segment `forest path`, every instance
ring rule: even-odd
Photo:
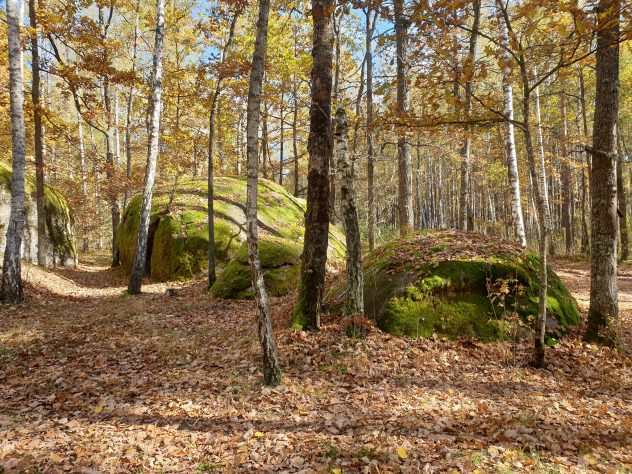
[[[632,470],[632,359],[580,342],[578,329],[549,352],[549,369],[533,371],[527,364],[530,347],[520,344],[514,364],[510,343],[480,344],[465,341],[401,340],[373,330],[365,341],[347,339],[339,323],[329,321],[318,334],[286,330],[292,297],[272,301],[284,382],[278,389],[262,388],[252,303],[212,300],[201,281],[185,284],[149,284],[138,297],[125,296],[126,281],[120,270],[112,270],[94,261],[73,270],[45,271],[26,265],[27,304],[0,308],[0,465],[8,472],[338,472],[475,472],[610,472]],[[589,284],[586,264],[555,261],[554,265],[582,303],[586,303]],[[626,341],[631,331],[632,273],[625,269],[620,277]],[[163,296],[166,287],[177,287],[176,297]]]

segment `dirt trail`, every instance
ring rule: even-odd
[[[374,330],[364,341],[348,340],[339,325],[331,322],[318,333],[292,332],[286,328],[292,297],[272,301],[284,379],[283,387],[270,389],[260,387],[259,359],[252,304],[213,300],[204,290],[204,281],[178,286],[177,297],[164,297],[165,284],[147,285],[143,296],[124,296],[125,280],[120,272],[97,266],[81,266],[76,270],[43,271],[28,266],[27,305],[0,308],[0,465],[8,472],[407,472],[627,472],[632,469],[632,361],[605,349],[585,345],[573,334],[549,351],[550,368],[536,371],[526,366],[529,347],[519,347],[517,364],[512,366],[509,344],[477,344],[466,341],[399,340]],[[587,302],[588,278],[586,264],[557,262],[556,268],[583,305]],[[630,342],[632,303],[632,273],[624,270],[620,279],[626,341]]]

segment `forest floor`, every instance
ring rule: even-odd
[[[402,340],[374,331],[364,340],[348,339],[337,322],[328,320],[318,334],[286,330],[292,297],[272,301],[284,382],[280,388],[262,388],[252,303],[218,301],[207,295],[202,281],[186,285],[149,284],[139,297],[124,296],[125,282],[121,272],[84,261],[79,268],[46,272],[31,266],[25,267],[28,301],[25,306],[0,307],[0,472],[128,472],[371,472],[632,472],[632,358],[580,342],[581,328],[549,351],[549,368],[537,371],[528,367],[528,346],[520,345],[514,362],[511,343],[479,344],[467,341]],[[588,298],[589,277],[586,263],[558,261],[553,264],[585,310]],[[632,349],[632,269],[620,272],[620,294],[626,345]],[[163,296],[166,288],[178,286],[176,297]]]

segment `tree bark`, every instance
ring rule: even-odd
[[[132,171],[132,159],[131,138],[135,89],[133,81],[129,88],[127,100],[125,130],[125,145],[126,167],[126,179],[124,193],[123,208],[126,208],[130,198],[130,182]],[[135,74],[136,70],[136,63],[138,52],[138,47],[140,0],[137,0],[136,4],[134,26],[132,57],[132,73]]]
[[[156,23],[151,86],[152,94],[150,102],[148,147],[148,152],[143,193],[141,204],[141,211],[134,264],[127,291],[131,294],[140,294],[142,279],[147,271],[147,265],[146,261],[149,227],[151,212],[153,191],[159,150],[160,120],[162,97],[162,67],[164,36],[164,0],[156,0]]]
[[[507,28],[500,9],[498,9],[498,21],[500,33],[501,54],[501,58],[503,62],[503,92],[505,139],[510,197],[515,237],[522,247],[526,249],[527,241],[524,220],[521,202],[521,196],[518,167],[515,139],[514,127],[513,90],[511,82],[511,69],[509,65],[511,60],[508,50],[509,42]]]
[[[333,149],[331,118],[333,39],[332,16],[335,0],[312,0],[313,29],[313,64],[311,76],[312,92],[312,101],[310,111],[310,134],[308,142],[309,158],[307,208],[305,219],[305,233],[298,301],[292,314],[293,325],[305,329],[320,329],[320,317],[325,277],[329,228],[329,165]]]
[[[591,215],[591,284],[588,323],[585,335],[586,340],[598,342],[615,347],[620,347],[618,303],[617,260],[617,198],[616,175],[617,129],[619,102],[619,64],[620,0],[600,0],[597,10],[598,17],[596,63],[596,95],[593,127],[592,170],[590,177],[590,192],[592,204]]]
[[[357,212],[355,202],[353,168],[348,158],[348,131],[349,127],[346,113],[344,109],[338,108],[336,115],[335,145],[337,157],[337,166],[340,177],[340,197],[342,214],[345,230],[347,259],[346,263],[347,277],[347,288],[344,309],[344,315],[350,316],[364,313],[363,290],[363,276],[361,254],[361,244]]]
[[[264,61],[267,47],[267,30],[270,4],[269,0],[260,0],[255,44],[249,85],[247,115],[247,202],[246,206],[248,254],[256,308],[259,341],[262,349],[262,360],[264,384],[274,386],[281,383],[281,375],[267,294],[265,287],[259,254],[257,214],[258,196],[258,141]]]
[[[412,233],[414,228],[412,181],[412,169],[409,138],[400,126],[398,141],[398,212],[400,235],[404,237]],[[408,84],[407,76],[409,72],[407,53],[408,45],[408,29],[410,21],[404,14],[404,0],[394,0],[397,62],[397,102],[398,114],[401,119],[405,118],[409,111]]]
[[[222,49],[218,72],[218,76],[215,89],[211,97],[209,120],[208,163],[207,187],[208,185],[207,204],[208,236],[208,276],[207,285],[210,290],[216,280],[215,246],[214,231],[214,148],[215,126],[215,117],[219,98],[222,91],[223,72],[223,68],[227,52],[232,43],[238,17],[241,10],[239,8],[234,14],[231,22],[227,40]]]
[[[11,193],[11,210],[7,228],[2,271],[2,280],[0,288],[0,302],[5,303],[22,303],[24,298],[21,275],[21,251],[22,237],[25,217],[24,210],[25,153],[26,149],[23,101],[23,72],[20,33],[21,28],[18,7],[16,0],[7,0],[6,5],[9,73],[9,91],[12,132],[12,170]]]
[[[459,209],[459,229],[463,231],[470,230],[474,230],[467,224],[470,220],[471,208],[470,204],[471,168],[472,124],[466,125],[466,135],[461,152],[460,194]],[[473,4],[473,22],[470,37],[468,54],[464,63],[463,71],[467,77],[465,87],[465,120],[469,122],[472,109],[472,96],[474,68],[476,59],[480,20],[481,4],[481,0],[475,0]]]
[[[571,175],[570,156],[568,150],[568,129],[566,113],[566,95],[563,90],[560,95],[560,110],[562,122],[562,134],[560,143],[561,149],[561,168],[560,172],[561,188],[561,196],[562,200],[561,205],[561,225],[565,232],[566,253],[571,255],[573,244],[573,235],[571,209],[572,196]]]
[[[621,247],[620,254],[620,259],[623,263],[629,258],[629,241],[627,219],[627,202],[623,177],[623,164],[621,160],[617,158],[617,196],[619,215],[619,230]]]
[[[367,224],[369,251],[372,251],[375,247],[377,210],[376,209],[376,195],[374,171],[375,167],[375,157],[373,127],[373,56],[372,49],[373,31],[375,24],[375,20],[371,21],[372,8],[367,7],[366,13],[365,42],[366,84],[366,129],[367,151],[367,175],[368,197],[368,211]]]
[[[36,196],[37,218],[37,237],[38,247],[37,256],[38,266],[47,267],[46,217],[45,212],[43,147],[42,112],[42,107],[40,95],[41,88],[40,75],[38,24],[37,8],[34,0],[29,0],[29,15],[30,25],[32,29],[31,36],[32,64],[32,81],[31,94],[33,106],[34,134],[34,150],[36,170]]]
[[[106,143],[106,176],[112,187],[116,187],[115,178],[116,173],[114,151],[115,146],[114,141],[114,126],[110,82],[110,78],[105,74],[102,79],[103,100],[105,109],[107,127],[104,134]],[[111,223],[112,267],[120,266],[120,258],[117,235],[120,221],[120,210],[117,193],[115,189],[111,189],[108,197],[110,202],[111,218]],[[98,12],[100,33],[103,43],[102,59],[104,64],[108,64],[109,60],[107,41],[109,34],[109,29],[113,15],[113,7],[110,8],[108,19],[104,19],[103,7],[99,7]]]

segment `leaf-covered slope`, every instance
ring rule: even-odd
[[[467,337],[488,341],[506,338],[508,329],[504,316],[508,312],[516,312],[528,328],[537,315],[539,259],[535,254],[523,251],[517,244],[476,234],[447,231],[423,232],[408,239],[397,240],[375,250],[364,261],[364,295],[366,316],[376,321],[377,326],[391,334],[414,337],[428,337],[434,335],[450,338]],[[547,324],[550,337],[562,336],[568,327],[579,322],[580,317],[576,302],[557,275],[549,268],[549,283],[547,303],[549,316]],[[344,283],[333,287],[328,297],[329,306],[336,312],[344,294]]]
[[[207,186],[205,180],[191,179],[176,184],[175,189],[159,188],[154,194],[151,219],[150,238],[151,244],[148,252],[150,275],[157,280],[188,279],[199,274],[207,267],[208,251]],[[215,235],[216,258],[220,266],[230,261],[246,239],[245,222],[246,179],[238,177],[216,177],[214,187]],[[260,180],[258,209],[259,227],[262,236],[269,236],[286,240],[294,245],[303,241],[305,201],[293,196],[278,184],[265,180]],[[126,271],[130,271],[133,264],[138,229],[141,195],[132,198],[124,213],[118,236],[121,254],[121,263]],[[331,225],[329,254],[332,259],[344,258],[344,235],[335,227]]]
[[[45,185],[44,197],[45,201],[47,245],[47,265],[54,266],[75,266],[77,262],[77,255],[74,231],[74,220],[72,212],[65,198],[53,188]],[[32,263],[37,263],[37,248],[38,244],[37,231],[36,188],[35,180],[30,176],[26,176],[25,183],[25,214],[26,220],[24,229],[22,249],[22,258]],[[9,221],[11,202],[11,188],[12,170],[0,162],[0,252],[4,251],[6,232],[6,227]]]

